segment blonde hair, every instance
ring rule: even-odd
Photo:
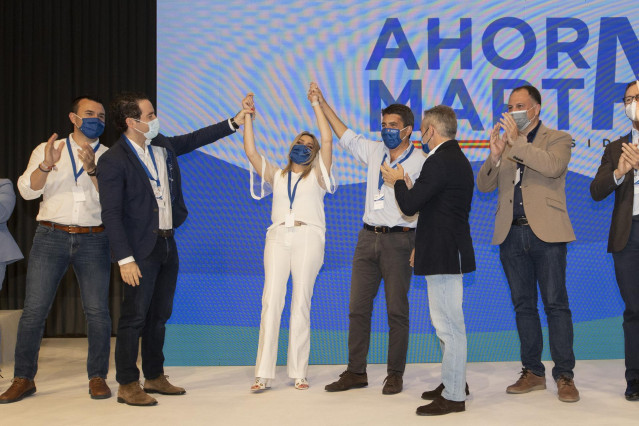
[[[305,170],[302,173],[300,179],[306,178],[311,171],[312,167],[310,167],[317,156],[320,150],[320,146],[319,142],[315,136],[311,133],[307,131],[303,131],[296,136],[294,140],[289,149],[288,163],[281,173],[284,175],[291,172],[293,163],[290,158],[290,154],[292,149],[300,140],[304,136],[308,136],[312,139],[314,144],[311,151],[311,154],[308,161],[302,165],[306,166]]]

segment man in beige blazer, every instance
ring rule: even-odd
[[[551,356],[554,362],[552,374],[557,384],[559,401],[576,402],[580,398],[573,380],[574,357],[572,319],[565,282],[567,242],[575,241],[575,237],[567,211],[565,191],[565,180],[571,155],[572,138],[569,134],[545,127],[540,119],[541,95],[534,86],[523,86],[512,90],[508,103],[508,110],[492,130],[489,156],[481,168],[477,177],[477,188],[483,192],[499,190],[494,232],[492,243],[500,245],[500,259],[509,284],[521,346],[522,372],[517,382],[507,388],[507,393],[518,394],[546,388],[545,368],[541,361],[543,342],[541,324],[537,307],[537,282],[541,294],[548,323]]]

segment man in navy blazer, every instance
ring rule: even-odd
[[[625,306],[623,314],[623,325],[625,348],[625,376],[627,384],[625,398],[630,401],[639,401],[639,290],[639,230],[639,180],[638,175],[639,163],[639,119],[637,114],[639,99],[639,81],[634,81],[628,84],[623,98],[627,117],[631,120],[632,126],[630,134],[608,144],[604,151],[599,169],[590,186],[591,197],[596,201],[601,201],[614,192],[615,201],[611,221],[607,251],[612,253],[617,283]]]
[[[463,296],[463,285],[462,274],[475,271],[475,258],[470,231],[469,216],[474,187],[474,175],[470,164],[456,141],[457,121],[455,113],[451,107],[440,105],[425,111],[421,126],[423,147],[429,146],[430,152],[413,187],[409,189],[404,179],[404,171],[401,165],[393,170],[388,164],[382,165],[382,173],[386,183],[394,186],[396,200],[403,213],[410,216],[419,212],[415,241],[414,264],[414,275],[424,275],[427,282],[430,316],[441,345],[442,355],[442,383],[435,390],[424,392],[421,398],[434,401],[417,409],[417,415],[441,415],[465,410],[465,401],[468,390],[466,383],[466,361],[467,349],[464,317],[462,308]]]
[[[154,405],[158,402],[146,393],[157,393],[169,395],[185,394],[184,388],[174,386],[167,381],[163,368],[164,359],[163,352],[165,325],[171,314],[178,273],[179,259],[173,231],[186,220],[188,213],[183,197],[178,157],[235,132],[243,122],[246,113],[252,113],[250,109],[241,111],[235,117],[185,135],[170,137],[159,134],[159,122],[152,104],[146,95],[136,93],[123,93],[115,97],[111,107],[115,128],[122,133],[121,137],[101,159],[97,172],[99,182],[102,217],[111,246],[112,258],[119,263],[122,279],[125,283],[115,351],[116,379],[119,383],[118,402],[134,405]],[[144,390],[140,386],[137,365],[139,338],[141,338],[142,368],[145,379]]]

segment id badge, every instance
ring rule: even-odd
[[[162,191],[161,189],[154,180],[150,180],[153,192],[156,198],[158,199],[162,197]]]
[[[86,201],[86,197],[83,188],[80,186],[75,185],[72,190],[73,194],[74,202],[84,202]]]
[[[285,220],[285,227],[290,228],[295,226],[295,216],[294,212],[291,211],[287,216]]]
[[[514,184],[517,185],[520,181],[521,177],[521,173],[519,168],[516,168],[515,175],[515,179]]]
[[[374,206],[373,204],[374,210],[382,210],[384,207],[384,194],[380,192],[374,196]]]

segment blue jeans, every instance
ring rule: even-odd
[[[467,343],[464,316],[462,307],[463,297],[463,285],[462,274],[447,274],[445,275],[434,275],[426,276],[430,316],[440,342],[442,354],[442,382],[445,387],[441,395],[446,399],[453,401],[465,401],[466,397],[465,391],[466,377]]]
[[[63,231],[39,225],[36,230],[29,258],[27,270],[24,310],[19,323],[16,346],[14,376],[33,380],[37,371],[38,355],[47,317],[54,300],[59,283],[69,265],[73,266],[79,285],[83,308],[87,321],[88,349],[87,370],[89,378],[98,377],[107,378],[110,350],[111,320],[108,307],[110,272],[111,267],[108,241],[106,233],[70,234]]]
[[[516,321],[521,347],[521,359],[524,368],[539,376],[545,376],[545,368],[541,361],[543,346],[542,329],[537,305],[538,301],[537,284],[538,283],[547,319],[549,332],[550,353],[555,365],[551,371],[555,381],[562,375],[572,378],[575,361],[573,349],[573,327],[565,281],[567,248],[565,243],[547,243],[537,238],[529,226],[512,226],[507,237],[500,246],[500,259],[511,290],[511,296],[516,316]]]
[[[144,378],[155,379],[164,373],[163,367],[164,359],[163,350],[165,335],[165,325],[172,313],[173,299],[176,287],[179,265],[177,247],[173,237],[168,238],[158,237],[154,249],[146,259],[136,260],[142,276],[139,285],[134,287],[124,283],[123,298],[116,341],[115,359],[116,363],[116,379],[119,384],[127,384],[139,380],[140,372],[136,365],[141,337],[142,367]]]

